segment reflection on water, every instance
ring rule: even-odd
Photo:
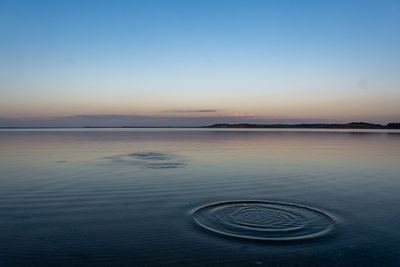
[[[396,265],[400,260],[400,207],[400,164],[400,133],[379,131],[367,132],[323,131],[197,130],[85,130],[0,131],[0,266],[17,265],[35,266],[62,265],[241,265],[246,266],[261,263],[267,265]],[[263,241],[302,239],[308,242],[265,242]]]

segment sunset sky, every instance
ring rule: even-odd
[[[338,122],[365,121],[383,123],[400,121],[400,1],[280,1],[237,1],[231,0],[187,1],[37,1],[0,0],[0,126],[81,126],[85,125],[194,126],[220,122]]]

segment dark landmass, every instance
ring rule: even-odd
[[[245,124],[247,123],[239,124],[216,124],[205,127],[207,128],[289,128],[322,129],[400,129],[400,123],[389,123],[385,125],[368,123],[364,122],[353,122],[345,124],[327,124],[323,123],[317,124]]]

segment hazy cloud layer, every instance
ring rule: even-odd
[[[219,111],[215,109],[201,109],[199,110],[176,110],[172,112],[179,113],[214,113]]]

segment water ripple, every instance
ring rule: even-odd
[[[132,157],[133,157],[144,160],[169,160],[170,158],[171,157],[163,153],[157,152],[136,152],[138,153],[133,153],[126,155]]]
[[[193,220],[200,226],[210,231],[227,236],[232,237],[256,240],[273,241],[285,241],[304,240],[324,236],[333,230],[338,221],[336,217],[324,211],[314,208],[301,205],[281,202],[267,201],[244,200],[242,201],[230,201],[213,203],[196,208],[193,212]]]
[[[132,166],[144,167],[150,169],[171,169],[182,168],[187,166],[186,162],[181,160],[176,156],[164,153],[158,152],[149,151],[147,152],[139,152],[127,154],[122,154],[104,157],[108,161],[113,164],[121,164],[125,165]]]

